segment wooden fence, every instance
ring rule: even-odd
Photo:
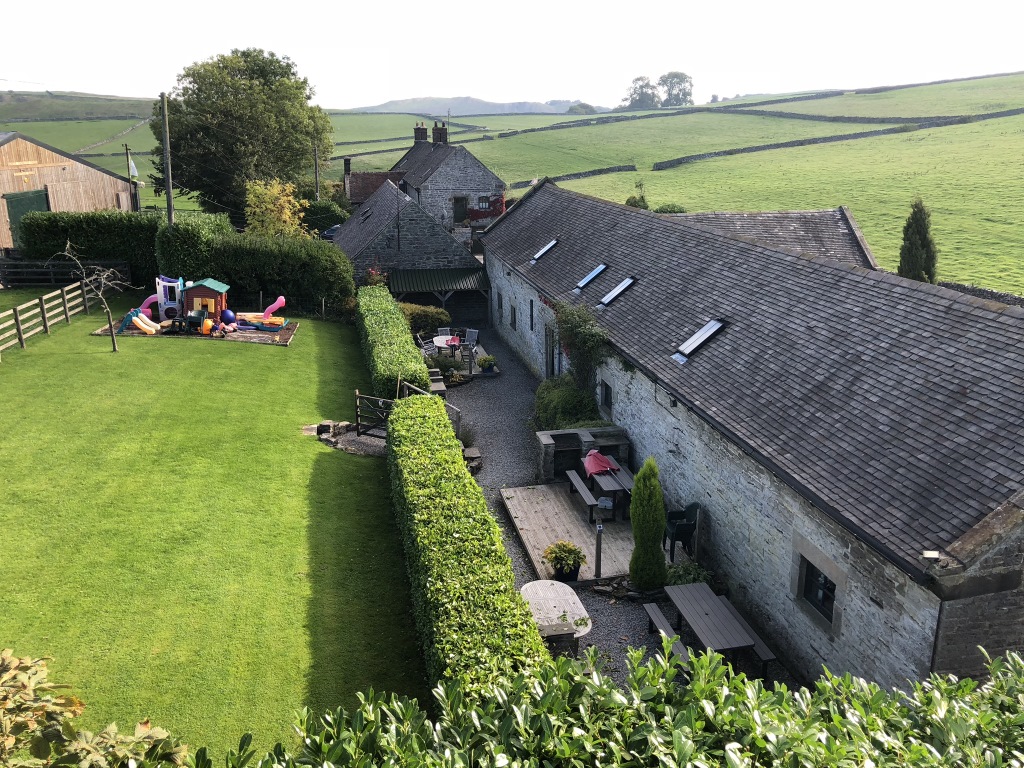
[[[46,285],[64,285],[72,282],[82,274],[78,266],[74,262],[53,260],[43,261],[0,260],[0,282],[8,287]],[[124,282],[131,283],[130,267],[127,262],[90,262],[83,265],[89,267],[95,266],[116,270]]]
[[[361,394],[357,389],[355,391],[356,431],[358,436],[366,435],[386,439],[387,435],[387,423],[394,401]],[[445,401],[445,407],[451,421],[457,438],[461,440],[461,410]],[[432,394],[401,380],[400,384],[399,397],[403,399],[414,394],[430,396]]]
[[[72,315],[89,312],[89,301],[98,295],[87,281],[80,281],[15,307],[0,314],[0,352],[17,345],[25,349],[27,339],[41,332],[49,334],[52,326],[62,321],[70,325]]]

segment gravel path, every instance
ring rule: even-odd
[[[505,545],[513,564],[517,587],[537,577],[500,498],[499,489],[534,484],[537,478],[538,450],[532,419],[534,397],[539,381],[522,363],[516,353],[492,330],[481,331],[480,344],[498,359],[499,376],[493,378],[479,377],[466,386],[448,389],[448,401],[462,411],[462,424],[469,432],[466,443],[480,448],[484,464],[476,477],[483,490],[489,506],[503,532]],[[626,648],[647,648],[650,654],[661,650],[660,635],[648,632],[648,621],[640,602],[597,593],[588,586],[576,590],[592,620],[592,630],[580,639],[580,650],[594,645],[598,650],[606,672],[621,685],[626,680]],[[754,678],[760,674],[760,662],[751,654],[741,654],[734,667]],[[777,662],[770,667],[771,678],[794,688],[799,682]],[[685,625],[680,637],[686,645],[695,646],[700,642]],[[675,616],[675,608],[664,598],[659,604],[667,617]]]

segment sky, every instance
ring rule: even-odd
[[[333,3],[296,0],[286,3],[177,0],[174,4],[89,8],[77,0],[50,0],[44,6],[10,2],[1,15],[4,32],[0,90],[57,90],[153,98],[171,89],[185,66],[239,48],[257,47],[290,58],[315,90],[314,101],[324,108],[357,108],[402,98],[471,96],[495,102],[570,99],[608,107],[621,103],[633,78],[682,71],[692,76],[696,104],[712,97],[890,85],[1024,70],[1024,48],[1020,41],[1024,10],[1019,0],[978,0],[968,3],[864,0],[860,2],[693,2],[658,0],[636,3],[601,0],[508,0],[461,4],[401,0]]]

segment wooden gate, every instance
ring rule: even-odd
[[[356,428],[357,436],[366,435],[386,439],[387,433],[387,420],[392,408],[394,401],[362,394],[356,389],[355,394]]]

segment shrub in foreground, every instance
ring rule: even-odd
[[[364,357],[371,374],[374,394],[378,397],[392,399],[396,396],[399,379],[425,390],[429,390],[429,374],[421,352],[415,344],[404,316],[385,286],[368,286],[358,289],[357,323],[360,333]]]
[[[442,308],[402,302],[399,305],[407,320],[413,334],[421,333],[433,337],[439,327],[449,327],[451,323],[451,315]]]
[[[396,402],[388,421],[388,457],[394,507],[404,543],[417,628],[424,649],[429,679],[433,682],[444,680],[464,680],[469,691],[481,688],[498,672],[511,673],[531,668],[547,656],[532,615],[517,590],[511,564],[500,529],[489,510],[481,489],[468,471],[442,400],[436,397],[415,396]]]

